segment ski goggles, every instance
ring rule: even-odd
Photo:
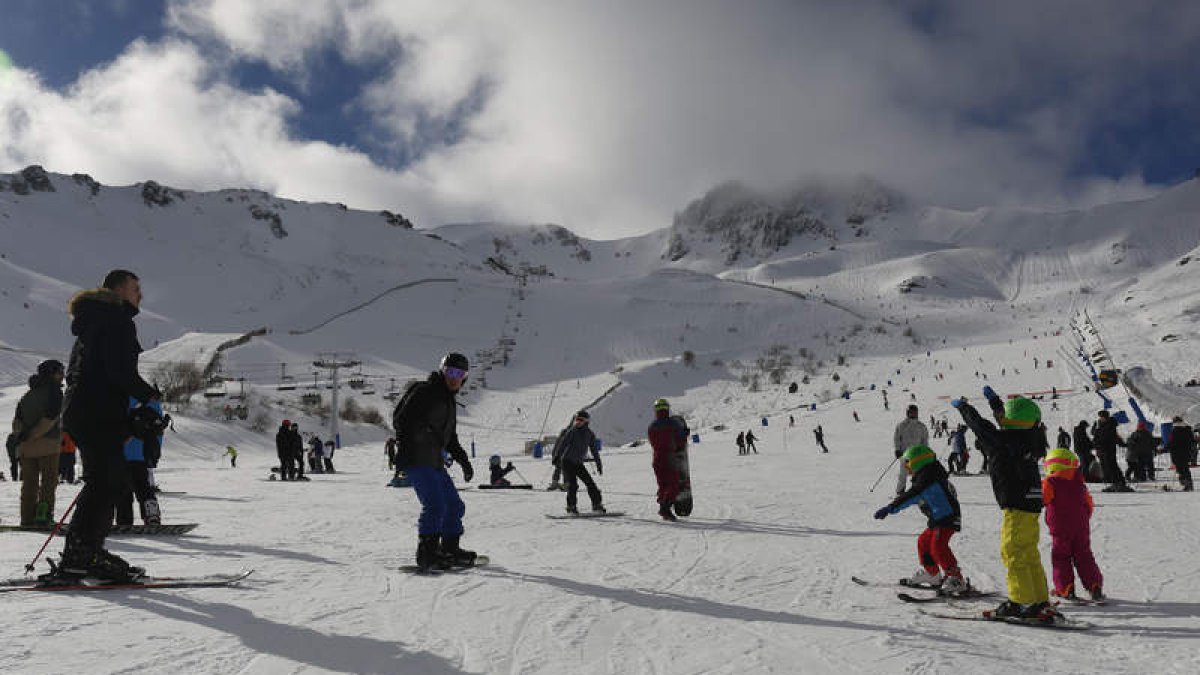
[[[445,376],[449,379],[457,380],[461,380],[466,378],[468,374],[467,370],[455,367],[447,366],[442,371]]]

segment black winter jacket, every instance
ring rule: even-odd
[[[583,464],[589,451],[595,461],[599,465],[601,461],[599,455],[597,438],[588,426],[576,427],[572,424],[561,432],[552,451],[552,463],[557,466],[564,462],[578,464]]]
[[[470,462],[456,435],[456,407],[455,394],[447,388],[442,375],[436,371],[431,373],[427,381],[416,384],[397,407],[393,415],[393,425],[396,433],[397,445],[396,465],[401,469],[418,466],[444,468],[442,450],[449,452],[452,458],[465,468]]]
[[[1086,422],[1082,421],[1073,429],[1073,443],[1075,453],[1080,457],[1092,455],[1092,451],[1094,446],[1088,432],[1088,426]]]
[[[1127,444],[1119,435],[1116,421],[1110,417],[1097,423],[1094,432],[1094,441],[1097,452],[1115,452],[1118,445],[1123,447]]]
[[[72,318],[71,331],[76,337],[67,369],[63,411],[63,429],[76,437],[86,436],[97,432],[125,437],[131,434],[128,412],[130,396],[145,404],[159,393],[139,376],[137,365],[141,350],[133,319],[138,313],[137,307],[125,302],[113,291],[103,288],[81,291],[71,299],[68,308]]]
[[[1038,467],[1038,459],[1042,450],[1044,439],[1043,433],[1038,428],[1024,429],[999,429],[991,422],[985,419],[969,404],[963,403],[958,409],[965,422],[989,450],[989,471],[995,499],[1002,509],[1015,509],[1039,514],[1042,508],[1041,479]]]
[[[1195,445],[1195,439],[1193,430],[1190,426],[1183,424],[1173,426],[1167,442],[1167,447],[1173,462],[1176,466],[1186,465],[1190,462],[1193,449]]]

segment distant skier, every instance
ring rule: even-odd
[[[395,467],[396,441],[394,437],[389,437],[385,443],[385,454],[387,458],[387,463],[388,469],[394,471]]]
[[[896,425],[893,438],[895,457],[900,458],[909,447],[918,446],[928,446],[929,440],[929,433],[927,428],[919,419],[919,410],[916,404],[910,404],[906,410],[906,418]],[[908,474],[907,468],[902,464],[899,470],[895,494],[899,495],[905,492]]]
[[[960,425],[950,435],[947,442],[951,449],[947,462],[950,473],[957,475],[965,475],[967,472],[966,468],[969,457],[965,438],[967,429],[965,425]]]
[[[233,445],[228,445],[225,452],[223,456],[229,456],[231,464],[231,468],[236,468],[236,464],[238,451]]]
[[[397,466],[405,472],[423,508],[418,521],[418,544],[416,558],[418,569],[424,573],[436,568],[474,565],[477,553],[460,548],[465,506],[443,462],[443,452],[447,453],[461,466],[464,480],[469,483],[473,479],[474,471],[466,452],[459,441],[456,430],[457,408],[455,399],[468,375],[468,360],[463,354],[451,352],[441,359],[439,370],[432,372],[425,381],[415,385],[401,400],[393,414],[393,424],[397,440]]]
[[[281,424],[275,436],[275,443],[280,464],[280,468],[279,475],[281,480],[291,480],[293,472],[291,467],[292,455],[290,445],[291,423],[289,419],[284,419]]]
[[[943,592],[952,595],[964,591],[967,587],[950,546],[950,540],[954,533],[961,530],[961,511],[955,490],[946,471],[929,447],[922,445],[909,447],[902,455],[902,467],[913,476],[911,487],[874,513],[875,519],[883,519],[916,504],[927,518],[927,527],[918,538],[917,551],[921,567],[908,580],[913,584],[939,586]]]
[[[668,400],[660,398],[654,402],[655,419],[648,427],[647,436],[653,450],[652,466],[658,483],[657,501],[659,505],[658,513],[664,520],[673,521],[678,520],[671,509],[681,490],[682,475],[678,462],[678,454],[686,453],[688,436],[690,431],[681,417],[671,415]]]
[[[1050,451],[1043,462],[1046,475],[1042,483],[1042,496],[1046,509],[1045,518],[1051,537],[1052,574],[1054,585],[1053,595],[1064,598],[1076,598],[1074,585],[1075,571],[1079,573],[1080,580],[1093,600],[1103,599],[1103,577],[1092,552],[1090,538],[1090,519],[1094,509],[1093,502],[1079,469],[1079,458],[1067,448],[1057,448]]]
[[[1091,467],[1095,459],[1093,452],[1094,445],[1089,432],[1089,423],[1085,420],[1080,420],[1073,430],[1073,445],[1074,451],[1080,459],[1080,470],[1086,482],[1091,474]]]
[[[1006,568],[1009,599],[992,611],[992,615],[1000,617],[1016,617],[1052,622],[1058,617],[1058,612],[1049,603],[1049,591],[1038,548],[1040,529],[1038,519],[1043,506],[1038,466],[1041,438],[1035,427],[1041,418],[1040,408],[1032,401],[1020,396],[1004,401],[987,385],[983,391],[993,415],[1000,427],[985,419],[963,398],[952,400],[951,405],[958,409],[968,427],[981,438],[992,454],[990,474],[994,496],[1003,513],[1000,535],[1001,558]]]
[[[590,453],[595,462],[597,473],[603,475],[602,463],[599,451],[599,441],[589,427],[590,415],[586,410],[581,410],[576,413],[571,426],[560,433],[552,453],[552,463],[561,467],[566,484],[566,512],[578,515],[577,496],[580,480],[584,483],[590,499],[592,512],[605,513],[601,492],[585,467],[586,455]]]
[[[755,442],[757,439],[754,435],[752,430],[748,430],[745,435],[745,439],[747,454],[752,451],[756,454],[758,454]]]
[[[290,437],[289,446],[291,453],[292,480],[307,480],[304,475],[305,460],[304,455],[304,442],[297,423],[293,422],[290,429]]]
[[[821,449],[823,453],[829,453],[828,449],[825,444],[823,428],[820,424],[813,431],[817,444]]]
[[[1100,410],[1097,414],[1098,419],[1094,431],[1094,441],[1098,458],[1104,474],[1104,482],[1110,484],[1101,491],[1108,492],[1129,492],[1133,490],[1126,483],[1116,459],[1116,449],[1118,445],[1123,447],[1127,444],[1121,437],[1117,429],[1116,420],[1112,418],[1107,410]]]
[[[335,442],[332,440],[327,440],[324,445],[325,451],[323,457],[323,464],[325,473],[331,473],[329,474],[336,473],[332,460],[337,448]]]
[[[323,464],[321,460],[323,453],[324,444],[318,436],[315,434],[310,438],[307,456],[309,468],[311,473],[323,473]]]
[[[852,415],[855,422],[857,423],[861,421],[857,412],[858,411],[852,411]]]
[[[736,444],[738,448],[738,454],[743,455],[747,454],[746,447],[745,432],[739,432],[735,440]]]
[[[501,466],[501,457],[497,454],[493,454],[489,459],[489,466],[490,474],[489,485],[497,487],[507,487],[512,484],[505,476],[516,469],[510,460],[506,465]]]
[[[1057,430],[1056,444],[1056,448],[1070,449],[1072,438],[1070,433],[1069,433],[1060,426]]]
[[[1180,416],[1175,416],[1173,420],[1172,429],[1168,437],[1166,445],[1180,482],[1184,491],[1193,491],[1193,481],[1189,466],[1192,455],[1196,448],[1196,443],[1192,428],[1184,423]]]

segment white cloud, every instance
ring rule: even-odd
[[[60,170],[86,170],[106,181],[153,178],[191,188],[251,184],[297,198],[342,201],[356,207],[398,209],[424,224],[483,217],[557,221],[593,236],[616,236],[667,225],[672,213],[716,183],[733,177],[768,187],[808,174],[869,174],[934,203],[963,206],[1008,202],[1060,205],[1147,194],[1136,167],[1114,180],[1072,176],[1095,125],[1138,114],[1161,93],[1195,106],[1195,94],[1147,78],[1178,67],[1200,43],[1200,12],[1186,3],[1078,2],[941,3],[699,2],[679,3],[305,1],[175,0],[168,20],[177,37],[161,45],[134,44],[118,61],[92,72],[64,94],[47,91],[25,76],[18,95],[0,93],[3,162],[11,166],[37,160]],[[358,150],[292,139],[286,130],[298,104],[276,93],[239,91],[221,79],[229,58],[260,60],[304,84],[310,60],[333,48],[352,64],[394,57],[389,73],[364,87],[355,105],[370,113],[381,146],[419,150],[418,161],[396,172],[373,164]],[[462,125],[452,143],[429,135],[440,120]],[[19,136],[15,122],[29,120]]]

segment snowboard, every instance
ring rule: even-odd
[[[676,465],[679,475],[680,490],[672,506],[676,515],[683,517],[689,516],[693,510],[693,498],[690,474],[689,457],[686,443],[681,449],[677,450],[675,458]]]
[[[585,519],[595,518],[616,517],[624,516],[626,512],[616,511],[598,512],[582,511],[577,514],[564,513],[558,514],[545,514],[546,518],[558,520]]]
[[[54,529],[54,525],[37,525],[31,526],[9,525],[0,525],[0,532],[13,531],[38,532],[46,533],[50,532]],[[64,531],[67,527],[64,523],[63,527]]]
[[[110,531],[109,535],[144,535],[177,536],[191,531],[198,527],[199,523],[183,523],[183,524],[137,525],[114,525]]]
[[[190,577],[143,577],[135,581],[111,583],[84,578],[76,581],[57,583],[50,583],[26,579],[16,579],[0,582],[0,592],[33,591],[44,592],[75,591],[128,590],[232,586],[250,576],[254,570],[247,570],[233,574],[219,574]]]
[[[481,484],[476,487],[482,490],[514,490],[518,489],[525,490],[532,490],[533,486],[528,484],[518,485],[501,485]]]
[[[422,576],[436,576],[445,573],[455,573],[467,571],[471,569],[484,566],[490,563],[490,558],[485,555],[477,555],[474,564],[469,566],[456,566],[444,570],[436,569],[425,572],[421,572],[418,566],[414,564],[400,566],[400,571]]]

